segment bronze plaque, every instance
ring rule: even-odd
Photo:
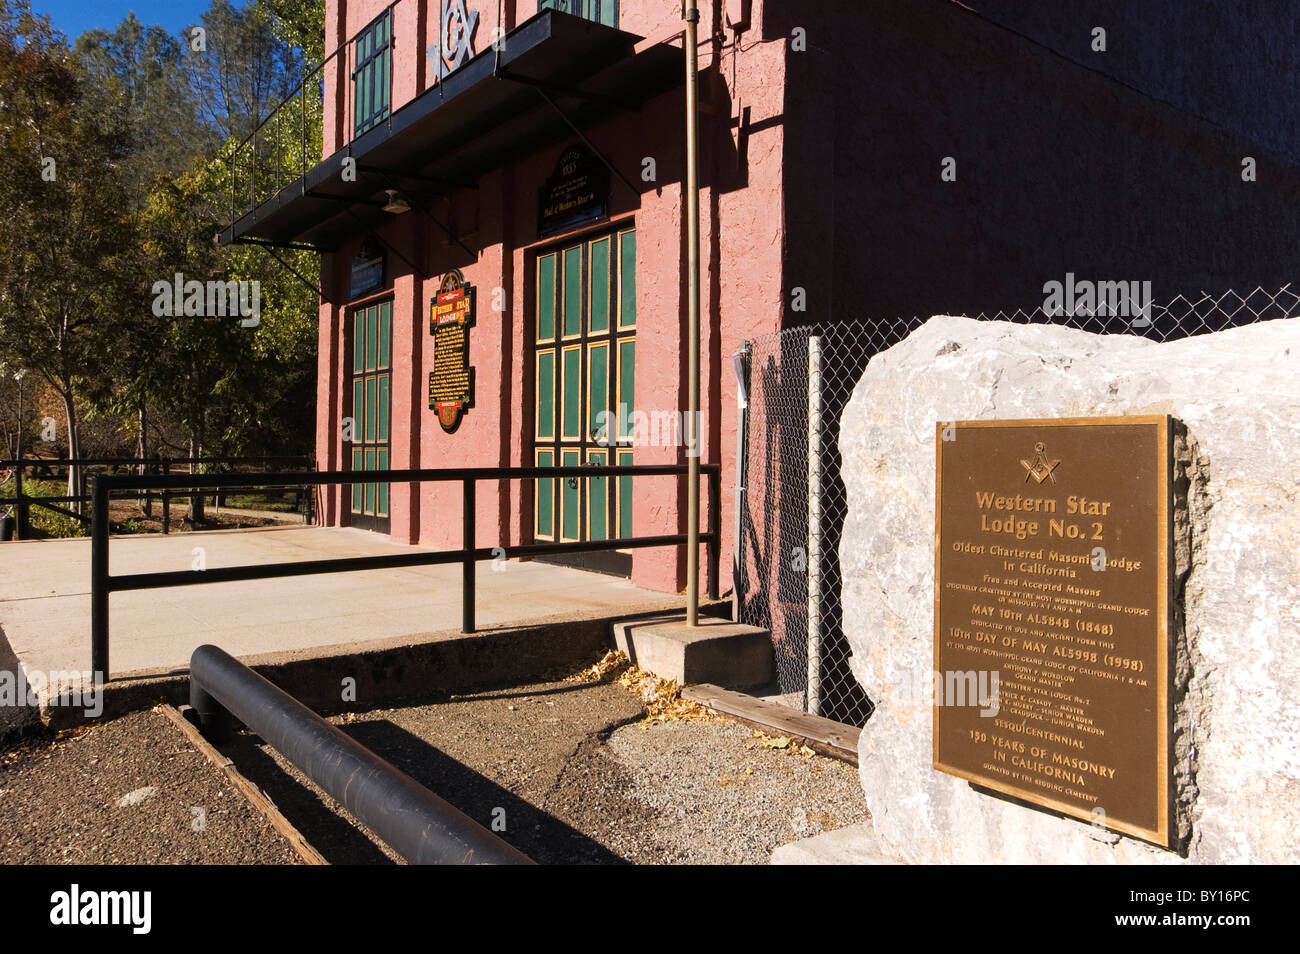
[[[938,423],[937,427],[934,768],[1044,808],[1170,847],[1170,610],[1172,538],[1170,421],[1164,416]]]
[[[454,270],[445,276],[430,306],[430,331],[435,341],[434,368],[429,377],[429,406],[435,410],[441,427],[450,434],[456,430],[465,411],[472,405],[473,387],[473,372],[469,365],[469,331],[475,321],[475,295],[473,287],[464,281],[459,270]]]

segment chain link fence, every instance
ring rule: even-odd
[[[842,479],[838,437],[841,415],[871,357],[897,343],[928,319],[917,317],[884,321],[856,320],[793,328],[748,342],[748,405],[745,443],[740,456],[744,494],[739,517],[737,587],[741,621],[770,629],[782,702],[854,726],[864,725],[874,706],[851,674],[849,646],[843,634],[839,545],[849,502]],[[1147,302],[1134,309],[1111,297],[1091,310],[1048,314],[1043,308],[969,316],[981,320],[1060,325],[1096,333],[1141,335],[1162,342],[1300,314],[1300,296],[1287,285],[1277,290],[1177,296],[1162,304]]]

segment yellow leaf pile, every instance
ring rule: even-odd
[[[721,718],[714,710],[681,698],[680,689],[675,680],[665,680],[630,663],[626,654],[619,650],[610,650],[595,664],[569,677],[567,681],[594,684],[615,681],[640,699],[647,709],[646,722],[687,721],[708,721]]]
[[[715,711],[697,703],[681,698],[680,689],[675,680],[665,680],[636,666],[629,666],[618,678],[619,684],[637,695],[645,705],[647,710],[646,721],[692,721],[697,722],[710,721],[720,718]]]
[[[609,681],[626,667],[629,661],[625,653],[620,650],[609,650],[596,664],[581,671],[569,677],[566,681],[595,684]]]

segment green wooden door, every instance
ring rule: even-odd
[[[636,231],[628,229],[568,245],[539,256],[536,265],[537,305],[534,326],[535,391],[534,459],[538,466],[594,466],[634,463],[629,418],[633,409],[636,324]],[[632,537],[632,477],[536,480],[534,500],[534,535],[537,540],[565,542]],[[609,551],[566,557],[563,563],[627,575],[632,562],[628,552]]]
[[[353,310],[351,317],[352,354],[351,373],[351,417],[353,421],[351,449],[351,471],[386,470],[390,465],[390,429],[392,328],[391,301],[385,301]],[[359,483],[351,485],[350,522],[352,526],[384,532],[389,532],[389,485],[385,483]]]

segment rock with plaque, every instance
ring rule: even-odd
[[[1157,416],[940,423],[937,431],[933,766],[988,790],[1167,847],[1171,844],[1171,677],[1172,451],[1170,419]]]

